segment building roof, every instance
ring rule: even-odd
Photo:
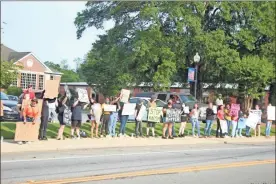
[[[14,61],[15,62],[27,55],[31,53],[32,52],[11,52],[9,56],[7,61]]]
[[[6,45],[1,44],[1,61],[8,61],[10,54],[10,53],[15,52],[16,52],[16,51],[10,48],[5,46]]]

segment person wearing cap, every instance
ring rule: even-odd
[[[136,138],[138,138],[138,136],[143,137],[142,128],[142,119],[138,119],[138,116],[140,112],[143,105],[143,100],[141,99],[139,99],[137,105],[136,103],[135,112],[135,120],[136,124],[135,128]]]
[[[216,100],[216,105],[219,106],[223,105],[224,103],[223,104],[222,94],[219,94],[217,99]]]
[[[147,122],[147,127],[146,132],[148,138],[149,136],[149,132],[151,127],[152,132],[152,136],[155,137],[155,124],[157,123],[153,122]],[[157,97],[155,95],[151,96],[151,98],[149,104],[149,108],[155,108],[157,107],[156,102]]]

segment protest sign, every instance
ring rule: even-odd
[[[195,80],[195,73],[196,69],[194,68],[188,68],[188,82],[194,82]]]
[[[16,125],[16,129],[15,134],[14,141],[36,141],[38,140],[39,132],[40,123],[36,122],[37,123],[33,124],[30,122],[25,123],[25,124],[22,122],[17,122]]]
[[[166,122],[181,122],[181,110],[177,109],[167,109],[166,112]]]
[[[72,113],[69,107],[66,106],[63,113],[63,122],[66,124],[71,124],[71,117]]]
[[[122,89],[121,92],[121,97],[120,101],[126,103],[128,102],[130,94],[130,90]]]
[[[89,103],[89,100],[87,90],[82,88],[76,88],[76,90],[78,94],[79,100],[80,102]]]
[[[160,121],[160,117],[161,117],[163,113],[162,110],[164,108],[160,107],[156,107],[156,108],[151,107],[150,109],[149,107],[148,116],[148,121],[150,122],[154,122],[159,123]]]
[[[143,118],[145,113],[146,113],[146,107],[143,105],[142,105],[138,114],[136,118],[138,122],[139,121],[142,121]]]
[[[228,129],[227,122],[226,120],[218,120],[220,121],[220,125],[221,127],[222,133],[228,133]]]
[[[240,104],[231,104],[231,107],[230,112],[232,115],[233,116],[237,117],[239,113],[240,109]]]
[[[59,80],[46,80],[45,85],[45,91],[44,98],[47,98],[52,99],[57,97],[58,96],[59,84]]]
[[[249,128],[255,129],[258,122],[260,122],[259,119],[259,118],[258,114],[252,113],[250,113],[246,121],[246,126],[251,127]]]
[[[238,121],[238,126],[237,127],[238,129],[242,129],[246,128],[246,119],[244,118],[240,118]]]
[[[135,114],[135,110],[136,104],[132,103],[127,103],[129,104],[124,104],[124,106],[122,111],[122,115],[134,115]]]
[[[212,107],[214,114],[217,114],[217,106],[215,105],[213,105],[213,109]]]
[[[260,110],[250,110],[250,113],[256,114],[258,117],[258,123],[262,122],[261,121],[262,111]]]
[[[186,106],[184,108],[184,112],[185,114],[189,114],[190,113],[189,108],[190,107]]]
[[[268,106],[267,109],[267,120],[269,120],[272,121],[270,120],[275,121],[275,106]]]
[[[116,112],[116,105],[110,105],[104,104],[104,111],[109,112]]]

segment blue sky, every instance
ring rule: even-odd
[[[34,53],[41,61],[51,61],[58,63],[64,59],[68,60],[71,68],[75,68],[74,59],[78,57],[83,58],[92,47],[92,43],[98,39],[98,35],[104,33],[104,30],[98,30],[95,28],[91,28],[85,31],[81,39],[76,39],[76,29],[74,23],[73,23],[77,13],[85,8],[85,1],[77,2],[70,1],[64,2],[55,2],[51,1],[45,2],[1,2],[1,26],[3,29],[1,33],[2,38],[1,43],[19,52],[30,51]],[[105,25],[105,29],[109,29],[113,26],[112,22],[107,22]],[[2,22],[8,23],[4,25]]]

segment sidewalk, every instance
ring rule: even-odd
[[[74,140],[68,139],[60,141],[54,139],[50,139],[47,141],[37,141],[30,144],[19,145],[11,140],[4,140],[1,144],[1,153],[22,152],[48,151],[63,150],[83,149],[100,148],[123,147],[153,146],[176,145],[211,144],[226,143],[224,142],[231,143],[237,143],[235,144],[244,143],[256,143],[265,142],[263,143],[275,142],[275,136],[268,139],[264,137],[256,138],[225,138],[221,139],[215,138],[196,138],[190,137],[180,138],[176,138],[173,140],[166,140],[159,138],[135,138],[128,137],[124,138],[110,138],[92,139],[88,138],[79,140]]]

